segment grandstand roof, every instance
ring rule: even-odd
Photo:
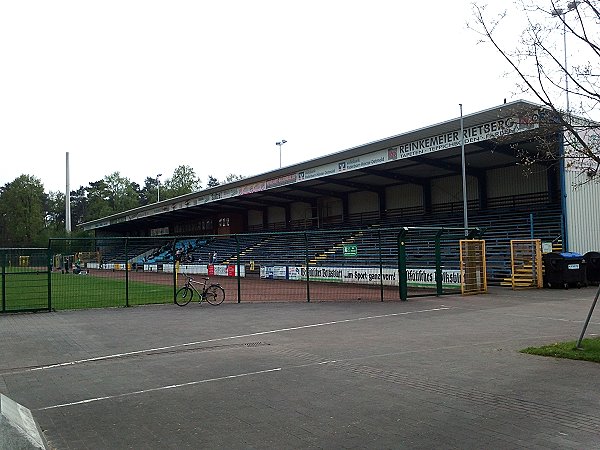
[[[247,178],[137,208],[79,225],[85,230],[95,230],[109,227],[116,231],[123,227],[132,227],[138,222],[151,226],[160,226],[169,221],[181,221],[198,216],[199,212],[245,211],[249,209],[283,205],[300,201],[308,202],[318,197],[337,196],[351,192],[382,190],[389,186],[406,183],[423,185],[427,180],[461,173],[460,117],[393,136]],[[509,142],[527,142],[531,137],[531,132],[538,127],[537,118],[541,105],[519,100],[463,116],[467,174],[477,176],[492,168],[514,165],[517,159]]]

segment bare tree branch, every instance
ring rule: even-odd
[[[473,2],[474,26],[467,24],[482,37],[480,42],[489,43],[502,56],[520,81],[522,92],[532,94],[548,111],[544,123],[540,123],[550,134],[563,131],[564,139],[564,154],[558,156],[567,159],[570,166],[579,168],[591,177],[596,177],[600,166],[600,124],[592,119],[591,113],[600,110],[600,73],[593,72],[600,69],[600,12],[594,0],[579,0],[568,3],[566,9],[562,9],[556,0],[547,0],[546,8],[542,7],[539,0],[515,0],[516,10],[513,15],[505,9],[496,16],[489,17],[485,7]],[[501,41],[499,34],[503,25],[511,25],[524,19],[525,23],[518,43],[511,45]],[[577,63],[567,67],[567,39],[571,44]],[[565,110],[558,105],[564,94],[569,106],[569,94],[573,97],[576,105]],[[552,151],[549,141],[538,145],[545,150],[539,154],[546,158]],[[565,61],[561,61],[560,43],[564,40],[565,44],[562,51]],[[524,160],[531,164],[531,155],[523,156]],[[569,13],[574,17],[568,20]]]

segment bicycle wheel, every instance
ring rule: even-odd
[[[218,285],[211,285],[207,288],[205,297],[208,302],[212,305],[219,305],[224,301],[225,297],[225,293],[222,287]]]
[[[188,304],[192,299],[193,295],[193,290],[188,287],[189,286],[184,286],[178,290],[176,294],[175,301],[176,304],[180,306],[184,306]]]

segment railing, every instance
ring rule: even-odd
[[[548,192],[539,192],[537,193],[522,194],[518,195],[504,196],[489,198],[487,201],[488,208],[511,208],[519,206],[536,206],[542,204],[546,204],[550,202],[550,197]]]

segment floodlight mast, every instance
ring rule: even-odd
[[[157,187],[157,203],[160,202],[160,178],[162,175],[162,173],[160,173],[156,175]]]
[[[284,139],[280,140],[282,141],[276,142],[277,147],[278,146],[279,146],[280,166],[281,169],[282,165],[282,159],[281,154],[282,156],[281,148],[283,145],[284,144],[288,142]]]
[[[69,156],[69,152],[66,152],[66,182],[65,205],[65,228],[67,233],[70,234],[72,230],[71,223],[70,187],[70,177]]]
[[[568,117],[570,111],[569,96],[569,87],[568,80],[569,76],[568,72],[567,53],[566,25],[566,14],[574,10],[576,10],[580,2],[581,1],[576,0],[568,3],[566,9],[556,8],[552,11],[551,15],[554,17],[560,17],[563,24],[563,41],[564,61],[565,83],[566,105],[566,112]]]
[[[469,235],[468,234],[468,213],[467,208],[468,204],[467,199],[467,193],[466,170],[465,156],[464,135],[463,108],[462,109],[463,103],[459,104],[460,110],[460,133],[461,155],[462,177],[463,210],[464,230],[465,236]]]

